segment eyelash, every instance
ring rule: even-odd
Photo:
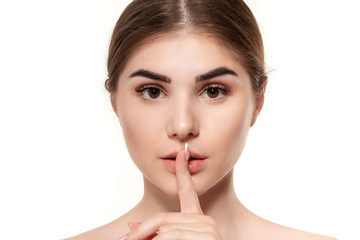
[[[208,90],[214,88],[212,89],[217,89],[223,92],[222,93],[222,94],[227,95],[231,92],[232,89],[229,87],[225,86],[221,84],[211,84],[206,86],[200,91],[200,95],[201,95]],[[217,99],[212,99],[215,100],[219,100]]]
[[[144,91],[148,89],[154,88],[158,89],[162,91],[164,91],[160,86],[151,84],[152,85],[142,85],[136,88],[135,91],[139,93]]]
[[[151,84],[147,85],[141,85],[135,89],[136,92],[142,95],[142,96],[145,100],[152,101],[158,101],[158,98],[147,98],[143,96],[143,92],[150,89],[157,89],[161,91],[161,93],[165,94],[166,96],[166,91],[161,87],[157,85]],[[227,95],[231,93],[232,89],[229,87],[225,86],[221,84],[211,84],[207,85],[200,90],[199,96],[200,96],[205,92],[210,89],[216,89],[220,90],[223,95]],[[222,96],[218,98],[209,98],[211,102],[212,101],[218,101],[222,99],[224,97]]]
[[[143,96],[143,92],[150,89],[156,89],[162,91],[160,92],[166,95],[166,91],[161,87],[157,85],[149,84],[151,85],[141,85],[135,89],[136,92],[142,95],[143,98],[148,101],[158,101],[158,99],[156,98],[152,99],[154,98],[147,98]]]

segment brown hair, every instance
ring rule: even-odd
[[[264,92],[267,81],[267,77],[265,72],[264,49],[261,34],[255,18],[245,2],[241,0],[135,0],[129,4],[120,17],[114,29],[109,48],[107,67],[108,69],[108,79],[105,84],[106,89],[111,93],[116,92],[119,77],[129,58],[136,48],[151,37],[184,29],[188,29],[191,31],[209,34],[220,40],[246,68],[251,79],[252,87],[257,96]]]

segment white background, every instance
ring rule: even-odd
[[[106,54],[111,32],[120,14],[129,1],[111,0],[75,0],[52,1],[38,0],[30,1],[20,0],[0,2],[0,182],[0,239],[58,239],[71,236],[110,222],[130,209],[142,196],[142,177],[128,156],[116,117],[113,113],[102,82],[106,79]],[[236,168],[236,189],[241,201],[252,211],[269,220],[292,227],[333,236],[342,239],[360,239],[360,190],[359,141],[360,129],[359,90],[360,86],[359,61],[360,51],[359,8],[357,1],[307,0],[247,0],[259,22],[264,38],[268,66],[271,71],[264,109],[256,125],[251,131],[246,148]]]

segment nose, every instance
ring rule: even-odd
[[[187,101],[183,98],[178,100],[176,104],[171,107],[168,126],[167,131],[169,138],[176,139],[180,140],[180,141],[184,142],[199,135],[199,125],[196,119],[196,115],[195,111],[194,106],[190,101]]]

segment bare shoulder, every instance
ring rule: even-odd
[[[313,233],[306,232],[294,229],[290,229],[288,235],[286,239],[299,240],[307,239],[308,240],[336,240],[336,239],[331,237],[317,234]]]
[[[91,230],[81,234],[63,240],[93,240],[98,239],[100,240],[105,239],[105,238],[102,232],[104,232],[100,229],[103,227],[99,227],[99,228]]]
[[[305,239],[310,240],[336,240],[336,239],[331,237],[317,234],[313,233],[305,232],[298,230],[294,230],[294,228],[292,233],[289,233],[289,237],[291,237],[292,240],[301,240]],[[287,238],[289,239],[291,238]]]
[[[275,223],[269,222],[268,223],[268,228],[272,233],[273,231],[274,240],[276,239],[291,240],[305,240],[303,239],[310,240],[335,240],[337,239],[327,236],[308,232],[299,230],[281,225]]]
[[[128,232],[127,224],[123,224],[125,222],[123,218],[119,218],[119,219],[113,221],[107,224],[91,230],[69,238],[63,240],[115,240],[124,235]]]
[[[255,235],[249,234],[247,239],[256,239],[279,240],[305,240],[303,239],[310,240],[337,240],[331,237],[313,233],[308,232],[299,230],[268,221],[254,214],[251,218],[251,223],[252,223],[249,227]]]

